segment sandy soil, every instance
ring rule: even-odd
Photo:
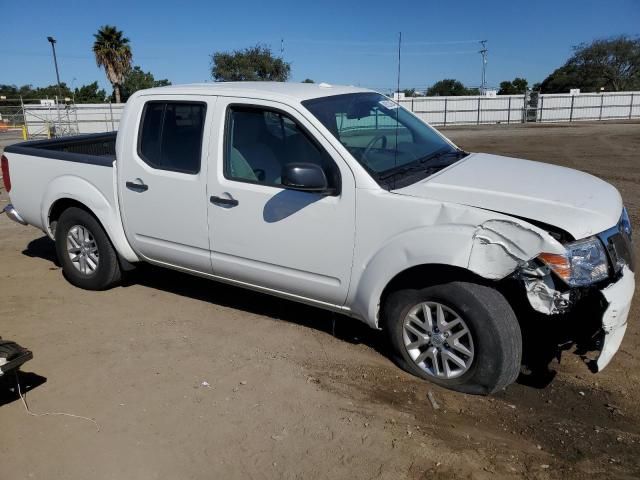
[[[550,365],[557,377],[544,389],[518,384],[493,397],[475,397],[449,392],[407,375],[388,360],[381,336],[355,321],[301,305],[151,267],[138,270],[123,287],[100,293],[78,290],[66,282],[54,260],[53,244],[35,229],[19,226],[0,216],[0,334],[31,348],[36,357],[26,365],[21,379],[33,412],[67,412],[94,418],[101,428],[84,420],[62,416],[29,417],[7,384],[0,392],[0,478],[82,479],[339,478],[361,479],[502,478],[578,478],[588,475],[630,479],[640,477],[640,331],[636,301],[625,342],[610,366],[600,375],[591,374],[577,355],[565,353]],[[518,156],[574,167],[597,175],[617,185],[630,209],[635,229],[640,232],[640,123],[601,124],[447,129],[445,133],[465,149]],[[435,410],[426,395],[431,391],[440,408]],[[0,207],[8,201],[5,193],[1,193]]]

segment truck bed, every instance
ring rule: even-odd
[[[103,221],[116,225],[120,222],[114,188],[114,170],[116,132],[63,137],[52,139],[23,142],[6,147],[4,153],[8,159],[10,174],[13,187],[10,194],[13,205],[24,221],[52,235],[48,228],[49,209],[59,196],[79,200],[94,211],[103,214]],[[74,196],[67,193],[74,192]]]
[[[103,132],[105,133],[90,134],[71,136],[52,139],[23,142],[6,147],[4,152],[61,160],[105,166],[111,166],[116,158],[115,145],[117,132]]]

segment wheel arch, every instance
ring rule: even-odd
[[[425,288],[434,285],[456,281],[462,281],[466,282],[486,285],[490,285],[491,281],[465,268],[459,266],[437,263],[430,263],[411,266],[398,273],[386,283],[379,297],[378,303],[381,307],[391,293],[405,288],[418,289]],[[378,318],[378,327],[384,328],[384,318]]]
[[[71,207],[75,207],[83,210],[95,217],[104,229],[104,226],[98,217],[84,204],[72,198],[63,197],[54,202],[49,209],[46,225],[52,237],[55,237],[55,229],[58,221],[63,212]]]
[[[384,296],[398,282],[414,280],[421,275],[435,277],[438,283],[442,283],[444,279],[467,280],[475,283],[494,284],[507,277],[522,265],[543,251],[554,253],[564,253],[564,247],[541,229],[522,221],[491,212],[481,212],[485,214],[473,223],[445,223],[420,227],[400,234],[390,240],[367,261],[363,262],[363,269],[354,276],[355,288],[349,300],[352,314],[374,328],[379,328],[379,314]]]
[[[98,188],[86,180],[78,177],[70,176],[61,176],[50,183],[43,198],[41,210],[42,222],[45,232],[50,238],[54,238],[55,223],[64,210],[73,206],[83,209],[95,217],[102,227],[119,255],[128,262],[137,262],[139,259],[127,241],[117,207],[113,201],[109,201]]]

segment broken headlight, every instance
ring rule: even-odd
[[[539,258],[570,286],[585,286],[606,279],[609,274],[609,268],[606,251],[601,241],[596,237],[589,237],[589,238],[565,244],[566,252],[565,254],[542,253]]]

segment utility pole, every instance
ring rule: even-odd
[[[58,124],[60,128],[62,124],[59,103],[62,97],[61,91],[61,87],[58,68],[55,46],[56,40],[50,36],[46,39],[51,43],[53,54],[53,56],[56,74],[57,82],[58,98],[56,102],[56,107],[58,119]],[[59,132],[55,132],[57,137],[58,133]]]
[[[396,99],[399,103],[400,95],[400,86],[401,64],[401,48],[402,36],[402,32],[399,32],[398,43],[398,59],[397,80],[397,97]]]
[[[486,92],[486,72],[487,58],[488,50],[486,47],[487,40],[482,40],[480,42],[482,49],[477,53],[480,53],[482,57],[482,76],[481,83],[480,92],[483,96]]]
[[[284,46],[284,40],[282,37],[281,39],[280,52],[281,58],[283,58]]]

